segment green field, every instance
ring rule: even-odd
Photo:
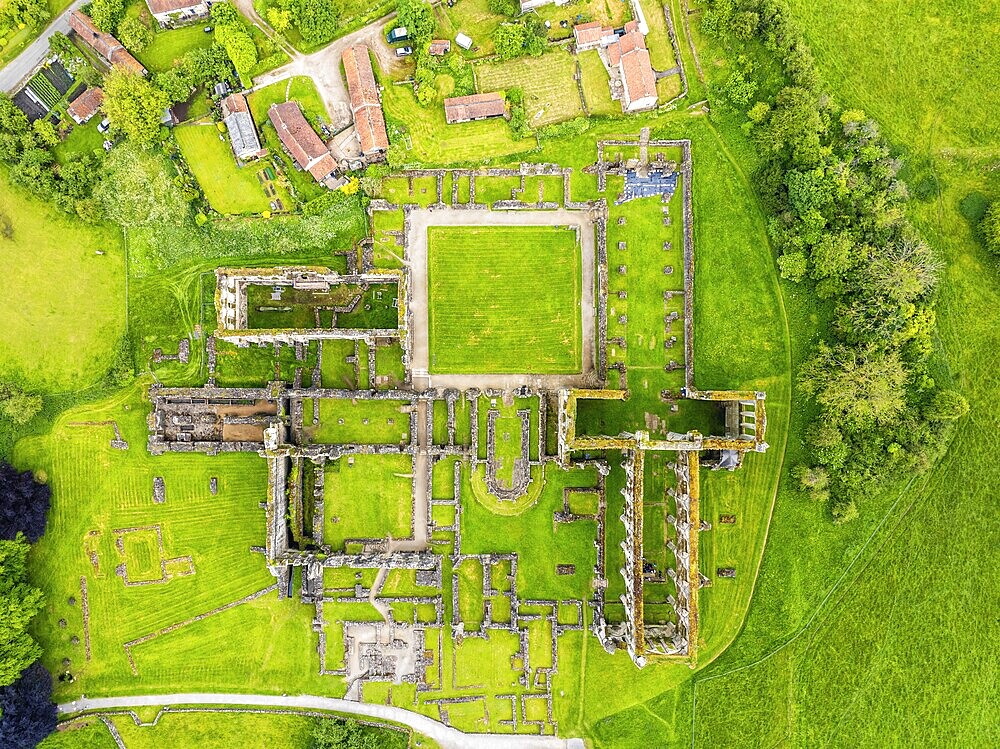
[[[539,58],[525,57],[503,62],[489,62],[476,65],[476,75],[479,91],[485,92],[518,88],[523,89],[525,110],[529,125],[534,128],[568,119],[583,113],[582,107],[574,75],[576,66],[574,56],[560,49],[549,52]]]
[[[579,371],[582,362],[581,305],[581,262],[579,245],[574,232],[555,227],[431,227],[428,232],[430,371],[460,373],[551,373]]]
[[[409,414],[404,411],[408,405],[406,401],[383,400],[354,400],[325,398],[320,401],[320,421],[311,437],[313,443],[326,444],[398,444],[409,439]]]
[[[10,218],[14,230],[11,238],[0,238],[0,263],[6,270],[0,282],[4,324],[0,330],[0,381],[19,376],[29,388],[44,388],[56,392],[84,388],[102,377],[108,369],[112,352],[125,327],[125,294],[124,251],[120,232],[103,226],[89,226],[21,193],[7,182],[6,174],[0,171],[0,214]]]
[[[203,30],[205,24],[196,24],[168,30],[161,30],[155,20],[150,19],[154,33],[153,40],[148,47],[135,56],[150,71],[159,72],[170,70],[189,50],[210,47],[214,40],[214,35]]]
[[[412,514],[411,486],[412,458],[408,455],[356,455],[328,463],[324,479],[324,542],[335,549],[342,547],[346,538],[385,538],[389,536],[398,539],[409,537]]]
[[[206,197],[213,208],[223,214],[236,214],[259,213],[270,210],[270,202],[277,197],[288,207],[289,199],[283,190],[275,190],[276,197],[266,196],[258,174],[266,167],[266,162],[251,162],[240,167],[236,162],[227,133],[220,133],[213,123],[180,126],[174,129],[174,134],[186,161],[205,193]]]

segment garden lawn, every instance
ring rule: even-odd
[[[197,179],[212,207],[223,214],[243,214],[264,212],[270,209],[270,200],[264,193],[257,175],[264,167],[263,163],[252,162],[241,167],[237,165],[228,138],[228,134],[220,133],[213,123],[208,125],[188,125],[176,127],[174,133],[186,162]]]
[[[577,58],[582,74],[582,84],[588,109],[591,115],[615,115],[621,113],[621,105],[611,98],[608,72],[595,49],[578,54]]]
[[[393,142],[402,144],[407,150],[407,159],[429,165],[446,165],[456,163],[480,163],[526,151],[535,147],[535,139],[514,140],[507,123],[501,118],[450,125],[446,123],[442,103],[435,102],[425,107],[418,104],[410,87],[388,84],[382,90],[383,104],[388,124],[399,129],[401,137],[393,137]]]
[[[335,549],[342,547],[346,538],[385,538],[390,535],[395,539],[410,538],[412,514],[412,458],[408,455],[369,455],[359,454],[326,463],[324,479],[324,542]]]
[[[563,373],[580,371],[582,361],[581,308],[581,253],[574,231],[553,227],[430,227],[428,231],[428,263],[430,371],[440,373]]]
[[[5,270],[0,281],[3,325],[0,329],[0,381],[20,375],[28,388],[61,391],[89,386],[106,373],[115,344],[125,328],[125,280],[122,239],[118,231],[102,225],[88,225],[31,198],[9,184],[5,172],[0,172],[0,214],[9,217],[14,229],[10,239],[0,237],[0,264]]]
[[[476,66],[476,75],[479,92],[487,92],[520,88],[524,93],[524,104],[528,122],[531,127],[537,127],[572,118],[583,113],[578,87],[574,77],[576,65],[574,56],[559,48],[538,57],[524,57],[504,62],[483,63]]]
[[[153,20],[152,25],[155,32],[153,40],[147,48],[135,56],[150,71],[161,72],[171,69],[190,50],[210,47],[214,40],[214,34],[204,32],[205,22],[167,30],[160,30],[158,24]]]
[[[296,76],[291,78],[285,79],[256,90],[248,95],[248,102],[254,120],[258,127],[268,120],[268,110],[271,104],[294,100],[299,103],[307,120],[316,128],[316,121],[329,122],[329,116],[312,79],[305,76]]]

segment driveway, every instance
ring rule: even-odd
[[[66,34],[70,33],[69,16],[72,11],[83,6],[87,0],[75,0],[71,5],[45,28],[37,39],[30,44],[16,57],[0,70],[0,89],[9,93],[13,93],[19,85],[49,54],[49,38],[57,31]]]
[[[185,693],[177,694],[100,698],[84,698],[58,706],[59,712],[64,715],[85,711],[119,712],[138,707],[181,705],[220,705],[254,708],[264,707],[306,710],[327,710],[404,724],[436,741],[444,749],[585,749],[582,739],[563,739],[545,736],[521,736],[494,734],[466,734],[423,715],[400,708],[386,705],[361,703],[340,699],[305,695],[293,696],[210,693]]]
[[[382,70],[388,72],[399,64],[394,52],[386,42],[382,31],[387,21],[396,15],[392,13],[344,37],[338,39],[322,49],[310,54],[304,54],[286,48],[292,58],[290,63],[255,78],[254,90],[294,76],[307,76],[313,80],[326,107],[334,130],[339,131],[351,124],[353,120],[347,88],[341,72],[343,50],[355,44],[365,44],[374,52]],[[260,20],[252,6],[252,0],[237,0],[237,6],[259,26],[271,35],[270,29]]]

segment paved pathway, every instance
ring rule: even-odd
[[[394,17],[394,12],[354,32],[334,41],[324,48],[309,54],[303,54],[294,50],[288,50],[292,58],[290,63],[255,78],[254,90],[294,76],[306,76],[312,78],[327,109],[333,129],[339,131],[353,122],[348,91],[341,72],[343,50],[355,44],[364,44],[374,51],[382,70],[388,72],[398,63],[394,52],[386,42],[382,31],[388,19]],[[270,31],[252,8],[252,0],[237,0],[237,5],[243,13],[263,29]]]
[[[582,739],[562,739],[554,737],[489,734],[466,734],[423,715],[389,705],[360,703],[339,699],[307,695],[289,696],[248,694],[204,693],[182,693],[176,694],[99,698],[84,698],[57,706],[63,716],[83,711],[118,711],[139,707],[177,705],[218,705],[252,707],[269,707],[311,710],[327,710],[405,724],[436,741],[445,749],[585,749]]]
[[[13,93],[19,85],[49,53],[49,38],[57,31],[68,34],[70,30],[69,21],[69,16],[72,11],[83,6],[88,0],[75,0],[66,10],[57,17],[43,30],[38,38],[30,44],[16,57],[0,70],[0,90]]]
[[[415,210],[409,214],[409,231],[406,238],[412,280],[410,305],[413,315],[413,379],[415,389],[435,387],[512,389],[525,385],[538,389],[553,389],[585,386],[594,368],[596,324],[595,285],[596,245],[593,215],[588,211],[562,209],[554,210],[461,210],[436,208]],[[503,226],[578,226],[580,231],[582,262],[582,373],[574,375],[502,375],[498,374],[460,375],[428,374],[429,362],[428,282],[427,231],[430,226]]]

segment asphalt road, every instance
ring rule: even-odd
[[[12,93],[29,73],[49,54],[49,39],[53,33],[57,31],[68,34],[70,30],[68,18],[72,11],[81,7],[85,4],[86,0],[76,0],[44,29],[38,38],[27,47],[16,57],[0,70],[0,90]]]
[[[585,749],[582,739],[563,739],[547,736],[539,736],[488,734],[466,734],[423,715],[400,708],[381,704],[361,703],[339,699],[307,695],[290,696],[274,695],[212,693],[183,693],[176,694],[99,698],[84,698],[57,706],[62,715],[86,711],[120,711],[138,707],[180,705],[215,705],[219,706],[266,707],[309,710],[328,710],[405,724],[438,742],[443,749]]]

